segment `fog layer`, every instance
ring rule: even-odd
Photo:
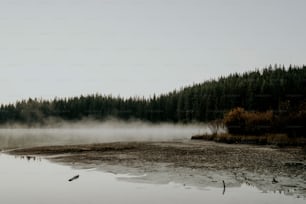
[[[124,121],[111,120],[103,122],[98,122],[86,120],[87,121],[83,121],[72,123],[65,123],[49,126],[37,128],[26,128],[18,125],[14,126],[4,127],[0,128],[0,149],[6,149],[28,147],[51,145],[87,144],[94,143],[118,142],[123,141],[168,141],[188,139],[194,134],[209,133],[210,131],[208,127],[204,124],[172,124],[168,123],[154,124],[137,121],[123,122]]]

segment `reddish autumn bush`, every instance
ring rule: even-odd
[[[228,129],[229,133],[234,134],[255,135],[261,135],[272,131],[273,116],[273,112],[272,111],[260,112],[251,112],[247,111],[242,108],[239,107],[232,110],[224,116],[224,123]]]

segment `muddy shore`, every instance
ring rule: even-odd
[[[52,161],[57,162],[77,168],[95,168],[104,171],[116,173],[127,173],[141,176],[130,179],[134,182],[140,182],[163,183],[174,182],[201,187],[213,186],[222,188],[222,181],[225,180],[227,187],[239,186],[245,184],[253,186],[263,191],[273,191],[291,195],[306,197],[306,156],[302,149],[297,147],[278,148],[273,146],[237,145],[222,144],[213,142],[201,141],[187,141],[168,142],[122,142],[102,144],[77,145],[67,146],[48,146],[14,150],[8,153],[21,156],[40,156],[48,159]]]

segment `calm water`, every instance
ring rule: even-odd
[[[106,203],[111,204],[128,203],[139,204],[147,203],[151,204],[170,203],[181,204],[192,203],[217,203],[221,204],[226,203],[234,204],[243,203],[270,203],[287,204],[292,203],[300,204],[305,203],[305,199],[272,192],[264,193],[253,187],[245,185],[238,187],[227,188],[223,196],[223,188],[208,187],[204,188],[199,188],[192,186],[186,186],[180,183],[170,182],[166,184],[153,184],[133,182],[133,175],[116,174],[108,173],[94,169],[75,169],[68,166],[61,165],[37,158],[28,160],[27,158],[15,157],[0,153],[0,183],[0,203],[7,204],[27,203],[31,204],[40,203],[50,204],[59,203],[71,203],[75,204],[80,203]],[[76,175],[80,175],[79,179],[69,182],[68,179]]]

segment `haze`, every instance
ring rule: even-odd
[[[4,126],[0,128],[0,149],[7,149],[27,147],[57,145],[89,144],[96,143],[120,142],[129,141],[165,141],[188,140],[190,139],[192,135],[199,134],[209,133],[211,132],[208,126],[203,124],[190,124],[186,125],[180,124],[171,124],[167,123],[155,124],[147,123],[139,121],[132,121],[126,122],[113,119],[102,122],[100,121],[94,121],[86,119],[78,122],[62,122],[50,123],[40,128],[28,128],[24,126],[15,124],[10,126]]]
[[[305,63],[306,55],[306,26],[306,1],[300,0],[198,0],[92,0],[86,1],[74,0],[1,0],[0,7],[0,103],[6,103],[30,97],[49,99],[55,97],[62,97],[96,93],[126,96],[150,96],[170,91],[187,85],[234,72],[240,72],[263,67],[273,63],[288,65]]]

